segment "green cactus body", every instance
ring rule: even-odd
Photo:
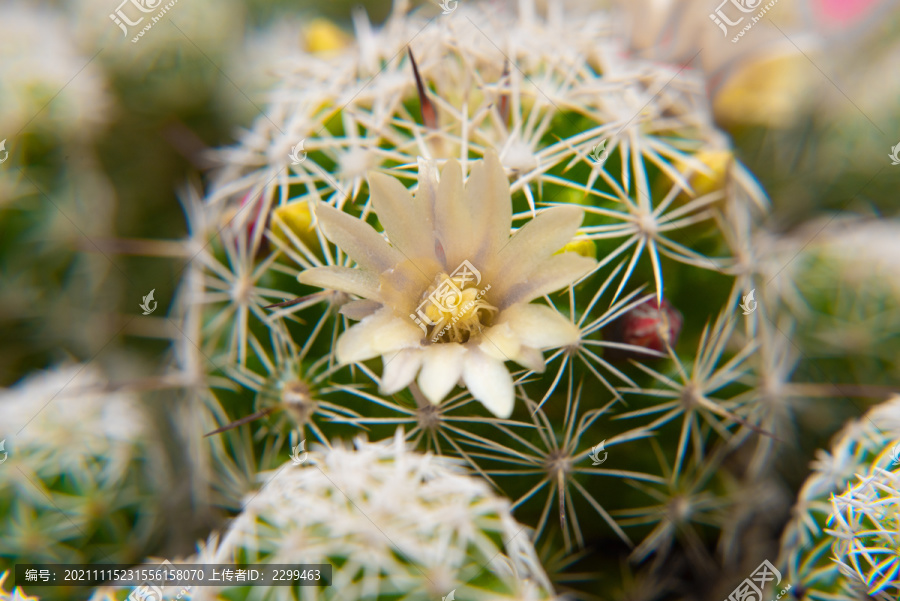
[[[864,417],[846,425],[829,452],[820,451],[811,475],[802,488],[793,511],[793,518],[782,537],[781,562],[788,567],[787,579],[803,588],[808,599],[852,601],[871,598],[881,601],[896,599],[900,580],[897,576],[898,520],[896,469],[896,449],[900,443],[900,398],[895,397],[869,410]]]
[[[649,537],[634,558],[664,561],[673,545],[688,542],[703,559],[699,541],[710,538],[735,493],[716,473],[715,442],[697,443],[711,427],[721,442],[732,437],[737,421],[756,427],[773,416],[757,410],[746,382],[755,344],[732,350],[742,316],[734,311],[742,289],[761,284],[742,260],[750,229],[766,211],[767,198],[731,154],[723,135],[713,127],[697,75],[624,56],[617,48],[608,14],[580,15],[577,29],[554,7],[543,17],[525,0],[516,12],[485,5],[462,5],[447,15],[408,14],[401,1],[379,31],[356,13],[357,43],[327,56],[310,54],[291,59],[270,105],[238,145],[220,151],[225,163],[205,198],[190,197],[193,243],[202,249],[189,266],[179,301],[193,345],[183,345],[183,364],[196,366],[215,393],[197,396],[212,436],[209,463],[225,504],[236,509],[257,484],[237,473],[277,469],[290,447],[310,438],[327,447],[365,427],[371,439],[387,438],[399,423],[414,448],[457,458],[511,499],[518,519],[534,527],[540,538],[571,550],[608,537],[633,544],[619,520]],[[616,340],[611,326],[630,310],[663,297],[680,309],[691,331],[678,342],[665,322],[648,327],[664,341],[650,348]],[[304,412],[283,411],[288,379],[309,393]],[[460,311],[432,302],[450,279],[457,287]],[[602,466],[588,457],[602,440],[613,449]],[[632,354],[639,366],[606,360],[613,349]],[[641,510],[646,495],[667,497],[659,510]],[[762,311],[746,319],[750,330],[767,327]],[[660,435],[664,445],[619,446]]]

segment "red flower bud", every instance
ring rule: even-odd
[[[656,299],[651,299],[633,308],[609,326],[604,332],[608,340],[636,346],[659,352],[665,352],[667,347],[675,345],[683,323],[683,316],[665,298],[659,306]],[[625,351],[621,349],[608,348],[604,354],[607,360],[618,360],[630,358],[641,359],[652,358],[647,354]]]

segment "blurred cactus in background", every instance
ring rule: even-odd
[[[896,470],[890,471],[878,467],[841,495],[833,499],[833,512],[830,525],[834,528],[835,543],[833,549],[839,568],[847,583],[844,594],[864,593],[883,601],[897,599],[900,594],[900,583],[897,578],[900,567],[900,557],[897,549],[900,532],[898,525],[898,503],[900,499],[900,481]]]
[[[159,438],[135,394],[111,391],[105,378],[90,366],[68,365],[49,372],[35,373],[14,387],[0,392],[0,419],[6,439],[0,481],[0,532],[3,542],[0,572],[13,568],[13,562],[55,563],[134,562],[145,556],[166,529],[163,512],[173,486],[165,455],[156,445]]]
[[[23,594],[17,586],[11,591],[7,593],[5,582],[10,575],[7,571],[3,573],[0,573],[0,601],[37,601],[37,598]]]
[[[8,51],[30,47],[32,39],[48,38],[32,52],[22,52],[16,60],[0,60],[0,137],[4,141],[0,174],[0,278],[0,328],[17,344],[0,343],[0,382],[8,384],[37,357],[61,360],[56,344],[73,353],[95,353],[108,339],[109,332],[86,306],[102,307],[100,298],[110,291],[109,264],[103,257],[76,252],[92,237],[111,237],[114,227],[112,211],[115,201],[107,176],[101,171],[93,145],[108,125],[117,107],[103,72],[79,51],[63,18],[46,7],[5,6],[0,24],[0,38]],[[36,263],[43,265],[40,271],[25,268]],[[17,167],[28,164],[28,173]],[[68,92],[57,98],[62,87]]]
[[[848,424],[838,436],[830,452],[819,451],[813,470],[803,487],[782,541],[782,560],[789,571],[789,578],[810,600],[836,599],[854,601],[863,599],[894,600],[900,592],[900,563],[897,546],[900,539],[897,468],[900,457],[900,398],[894,397],[867,412],[864,417]]]

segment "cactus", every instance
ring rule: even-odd
[[[511,517],[508,501],[496,495],[486,482],[465,474],[458,461],[409,451],[400,428],[394,438],[373,444],[357,438],[352,448],[337,445],[313,450],[280,466],[277,471],[261,475],[265,482],[219,539],[214,537],[190,563],[307,564],[332,564],[332,586],[307,588],[227,585],[197,587],[184,597],[197,601],[205,599],[291,599],[302,598],[331,599],[393,598],[422,599],[527,599],[536,601],[551,598],[550,585],[525,530]],[[113,590],[97,590],[94,599],[115,599],[122,596]]]
[[[26,596],[17,586],[9,593],[6,592],[4,584],[5,580],[9,576],[9,572],[0,572],[0,601],[41,601],[36,597]]]
[[[0,534],[4,542],[4,558],[0,560],[0,570],[12,569],[11,557],[22,563],[85,563],[105,561],[132,562],[142,558],[158,540],[162,523],[160,513],[171,480],[151,424],[136,395],[110,389],[104,377],[93,367],[73,365],[31,376],[14,387],[0,392],[0,422],[5,446],[0,474]]]
[[[315,439],[326,448],[364,428],[375,441],[401,424],[413,448],[457,458],[512,500],[516,518],[534,528],[537,538],[569,552],[609,537],[636,546],[635,561],[655,556],[657,569],[677,545],[689,545],[691,562],[702,563],[722,513],[739,501],[742,484],[715,470],[726,450],[783,422],[783,414],[758,407],[759,344],[740,333],[773,332],[767,308],[743,317],[736,305],[751,288],[764,288],[755,256],[745,254],[765,215],[767,199],[712,124],[695,75],[618,54],[607,13],[587,15],[575,30],[552,8],[545,18],[524,0],[516,14],[484,5],[464,5],[431,21],[399,3],[380,31],[356,13],[357,45],[291,60],[266,112],[235,146],[218,151],[223,164],[203,200],[195,191],[185,196],[196,257],[187,267],[177,312],[186,323],[179,353],[183,367],[204,382],[191,404],[207,415],[209,483],[235,512],[256,486],[248,474],[278,468],[291,441]],[[647,495],[668,498],[659,511],[642,509]],[[610,459],[605,465],[590,459],[602,442]],[[757,472],[772,446],[759,442]],[[660,444],[629,444],[653,436]],[[610,486],[632,491],[610,497]],[[426,26],[428,43],[415,37]]]
[[[4,40],[4,60],[0,60],[0,94],[5,99],[0,108],[0,250],[3,255],[0,271],[5,275],[0,290],[0,327],[7,335],[0,346],[0,384],[8,385],[25,371],[60,360],[56,355],[60,342],[73,352],[97,353],[109,339],[107,322],[98,318],[98,308],[110,309],[118,289],[109,282],[110,263],[103,257],[77,252],[88,237],[110,237],[114,221],[112,214],[115,201],[108,177],[101,171],[94,145],[108,126],[117,103],[108,90],[105,74],[84,54],[80,53],[68,23],[46,6],[5,5],[0,25],[0,39]],[[47,344],[48,335],[28,336],[33,329],[52,334],[56,343]],[[32,41],[43,38],[47,41],[31,49]],[[30,48],[18,59],[12,58],[23,48]],[[31,271],[23,265],[41,265]],[[64,87],[67,94],[57,94]]]
[[[813,472],[803,485],[781,544],[781,562],[787,569],[786,579],[794,583],[811,600],[856,601],[860,599],[895,600],[900,582],[896,569],[898,526],[896,459],[900,443],[900,397],[894,397],[868,411],[864,417],[848,423],[838,436],[829,452],[820,451],[813,466]]]
[[[841,495],[832,498],[833,512],[829,519],[830,529],[827,533],[834,537],[833,552],[840,571],[848,585],[847,589],[864,590],[869,596],[882,601],[897,599],[900,594],[900,552],[897,547],[900,542],[900,506],[900,476],[895,466],[891,471],[876,467]]]
[[[551,1],[542,13],[528,0],[511,7],[465,2],[411,11],[399,0],[384,25],[376,29],[361,10],[354,13],[354,44],[321,23],[307,30],[307,52],[267,57],[278,78],[269,103],[237,143],[214,153],[220,165],[203,190],[189,186],[181,195],[190,233],[178,243],[128,241],[127,251],[180,258],[183,271],[167,316],[177,374],[166,374],[164,386],[180,389],[172,418],[197,511],[228,514],[189,562],[332,562],[338,584],[330,590],[280,588],[167,591],[182,598],[438,598],[547,598],[601,587],[616,599],[656,599],[692,576],[712,588],[734,587],[729,573],[716,580],[717,567],[758,559],[742,545],[751,529],[787,507],[776,486],[773,465],[798,438],[807,398],[840,395],[826,374],[808,384],[810,341],[823,334],[816,313],[834,314],[817,282],[817,247],[803,237],[778,234],[765,194],[714,125],[698,72],[624,55],[615,36],[618,24],[610,13],[570,14]],[[846,510],[863,495],[885,494],[893,476],[851,453],[853,470],[800,496],[804,514],[784,544],[793,562],[873,525]],[[889,590],[888,569],[860,563],[845,544],[825,571],[833,593],[853,571],[866,586]],[[156,526],[151,523],[114,551],[126,562],[146,556]],[[146,433],[134,431],[133,446],[104,450],[107,457],[154,456]],[[140,62],[168,55],[165,39],[152,29],[141,40]],[[121,485],[141,507],[153,504],[139,480]],[[201,20],[192,24],[214,37],[215,58],[229,37]],[[844,494],[842,512],[826,525],[829,493]],[[864,362],[831,348],[851,378]],[[129,591],[99,589],[94,598],[122,600]],[[175,70],[182,90],[195,84],[187,67]],[[806,587],[806,562],[786,573]],[[176,93],[172,106],[187,108],[197,99]],[[65,445],[49,446],[44,456],[64,459]],[[106,67],[121,76],[126,63],[113,56]],[[870,484],[851,488],[856,468]],[[109,547],[85,544],[85,556]],[[589,585],[569,584],[586,571]]]

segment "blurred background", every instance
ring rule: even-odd
[[[355,14],[364,11],[375,26],[392,10],[388,0],[314,2],[303,0],[180,0],[139,39],[116,24],[117,0],[7,1],[0,3],[0,315],[0,388],[9,387],[34,372],[61,364],[90,364],[107,374],[109,391],[122,384],[157,395],[153,420],[164,430],[178,415],[166,390],[180,385],[170,378],[173,324],[165,318],[190,255],[184,191],[191,186],[201,189],[218,163],[215,149],[233,144],[265,109],[279,58],[302,51],[329,54],[353,42]],[[606,10],[618,12],[623,40],[635,55],[704,72],[716,122],[731,139],[736,157],[755,175],[772,200],[774,235],[840,243],[843,236],[832,227],[847,219],[876,219],[893,224],[900,208],[900,12],[895,1],[776,0],[766,17],[735,42],[736,26],[725,36],[712,17],[722,5],[710,0],[625,0],[621,3],[577,1],[552,3],[571,11]],[[894,294],[855,297],[853,274],[824,270],[820,311],[834,327],[800,327],[807,370],[829,372],[835,381],[888,387],[896,385],[898,354],[900,268],[896,224],[877,236],[848,234],[842,257],[877,265],[878,277]],[[844,407],[842,415],[822,415],[826,435],[866,408],[862,403]],[[181,534],[183,548],[208,532],[207,524],[195,522]],[[160,310],[145,316],[140,306],[152,289]],[[857,355],[853,363],[834,359],[836,349]],[[797,481],[810,457],[798,458]]]

